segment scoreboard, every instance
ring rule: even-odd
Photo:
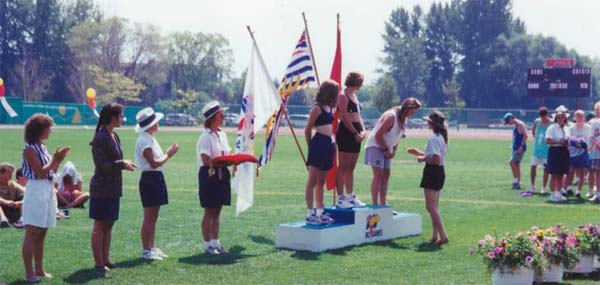
[[[527,81],[527,96],[548,96],[571,97],[590,97],[591,93],[591,68],[581,67],[574,67],[570,68],[532,68],[528,70]]]

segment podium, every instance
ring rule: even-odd
[[[275,244],[277,248],[318,252],[379,241],[417,235],[422,234],[422,215],[411,213],[399,213],[395,214],[392,208],[388,206],[374,206],[370,205],[364,208],[338,209],[334,207],[325,208],[325,213],[329,213],[336,223],[325,225],[309,225],[304,222],[277,225]]]

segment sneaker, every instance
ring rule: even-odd
[[[142,258],[145,260],[162,260],[162,257],[159,256],[154,254],[151,250],[144,250],[142,253]]]
[[[593,197],[589,200],[594,203],[600,203],[600,197],[596,196]]]
[[[336,207],[342,209],[349,209],[353,207],[354,205],[350,199],[344,195],[342,195],[338,197],[338,200],[336,204]]]
[[[25,283],[37,283],[41,282],[42,278],[38,276],[35,275],[25,279],[24,282]]]
[[[542,188],[542,190],[540,192],[541,195],[543,195],[547,194],[546,188]]]
[[[204,248],[204,253],[207,254],[216,255],[220,254],[219,251],[215,248],[211,246],[206,247],[208,248]]]
[[[12,224],[13,226],[14,227],[18,229],[23,229],[24,227],[24,226],[21,220],[18,221]]]
[[[512,185],[512,189],[515,190],[519,190],[521,189],[521,185],[520,182],[513,182]]]
[[[322,224],[331,224],[335,222],[336,221],[332,218],[330,216],[328,213],[323,213],[319,218]]]
[[[552,195],[552,196],[549,201],[552,202],[556,203],[560,203],[565,202],[565,198],[559,194],[557,195]]]
[[[225,254],[229,252],[223,247],[223,246],[219,244],[218,246],[214,248],[218,253],[219,254]]]
[[[2,219],[0,222],[0,228],[8,228],[10,226],[8,220],[6,219]]]
[[[362,208],[367,206],[367,204],[359,200],[357,196],[353,192],[351,202],[353,205],[353,207]]]
[[[566,196],[573,196],[574,194],[574,192],[570,189],[566,191]]]
[[[161,249],[157,248],[152,248],[151,251],[153,255],[163,258],[167,258],[169,256],[165,254],[164,253]]]
[[[527,192],[534,193],[536,192],[536,190],[535,186],[531,185],[533,186],[530,186],[527,190]]]
[[[110,277],[107,275],[107,272],[110,270],[105,266],[95,266],[93,270],[95,274],[96,275],[101,278],[106,278]]]
[[[575,196],[577,199],[582,199],[581,194],[582,193],[576,193]]]
[[[322,223],[320,219],[314,214],[313,214],[306,218],[306,224],[311,225],[321,225]]]
[[[588,199],[590,199],[596,195],[592,192],[588,192],[585,197]]]

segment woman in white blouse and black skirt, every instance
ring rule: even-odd
[[[551,181],[550,185],[551,189],[551,195],[550,202],[563,202],[567,200],[566,197],[562,197],[560,190],[563,184],[564,175],[568,174],[570,159],[568,148],[568,139],[570,136],[570,132],[568,126],[568,109],[562,105],[555,109],[554,122],[547,130],[545,136],[546,142],[549,146],[548,153],[548,171],[551,176]]]
[[[220,213],[223,205],[229,206],[231,203],[230,173],[227,167],[223,165],[216,165],[211,162],[213,158],[229,154],[231,150],[227,138],[226,133],[219,128],[222,124],[224,120],[224,111],[228,108],[222,108],[217,101],[211,101],[204,106],[202,110],[205,120],[204,124],[205,130],[199,138],[196,147],[196,152],[199,169],[198,175],[199,187],[199,196],[201,207],[204,208],[204,214],[201,225],[204,244],[204,252],[210,254],[219,254],[226,253],[225,248],[220,244],[219,237]]]

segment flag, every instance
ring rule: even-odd
[[[4,82],[2,78],[0,78],[0,102],[5,110],[9,115],[10,117],[14,117],[18,115],[17,114],[12,108],[9,104],[5,97],[5,91]]]
[[[342,62],[341,39],[341,34],[340,29],[338,23],[337,34],[337,42],[335,55],[330,75],[330,79],[337,82],[341,90],[342,66]],[[326,180],[326,188],[329,190],[336,188],[337,178],[337,150],[334,154],[333,162],[334,162],[333,168],[329,170]],[[338,114],[336,110],[333,122],[333,131],[334,135],[337,131],[338,125]]]
[[[313,59],[308,41],[304,31],[300,37],[292,54],[290,62],[287,67],[279,88],[278,93],[281,99],[281,106],[271,116],[267,122],[267,127],[265,135],[265,145],[262,153],[258,160],[258,167],[260,168],[268,163],[272,159],[272,155],[275,147],[276,139],[287,105],[287,101],[291,93],[306,88],[310,82],[315,82],[315,76],[313,64]]]
[[[240,120],[238,127],[236,136],[235,153],[241,153],[254,154],[254,134],[264,126],[271,115],[280,106],[281,100],[270,77],[257,45],[253,39],[253,46],[245,81],[240,113]],[[251,162],[238,165],[235,177],[232,181],[233,188],[237,191],[236,214],[237,215],[251,207],[253,203],[254,177],[254,166]]]

